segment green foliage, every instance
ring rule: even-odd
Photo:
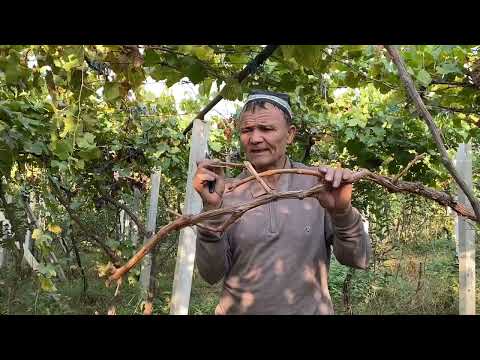
[[[49,255],[56,254],[63,267],[74,269],[66,276],[80,282],[79,270],[71,251],[67,257],[60,242],[61,238],[70,248],[73,237],[78,244],[82,258],[87,258],[86,270],[106,265],[109,261],[88,236],[90,232],[104,239],[105,243],[126,259],[136,250],[131,241],[121,241],[118,228],[119,211],[102,199],[102,194],[110,195],[130,208],[134,207],[134,187],[141,189],[142,201],[136,212],[144,219],[149,178],[154,169],[162,169],[161,210],[156,224],[165,224],[173,219],[166,208],[181,212],[188,164],[189,143],[181,133],[192,118],[217,93],[213,89],[223,86],[220,93],[228,100],[242,100],[250,89],[261,88],[288,93],[291,97],[298,132],[296,141],[288,150],[292,159],[313,165],[338,163],[354,169],[362,167],[384,174],[397,175],[418,153],[427,155],[403,177],[453,194],[457,190],[442,165],[429,132],[406,94],[395,67],[381,46],[282,45],[256,73],[240,84],[234,77],[262,48],[255,45],[187,45],[122,46],[79,45],[69,46],[43,45],[0,46],[0,171],[3,193],[13,201],[3,211],[17,229],[6,241],[10,254],[16,254],[12,238],[22,242],[28,228],[23,199],[30,195],[36,199],[36,211],[46,223],[34,231],[34,251],[42,266],[34,278],[35,291],[19,288],[29,306],[37,301],[36,311],[43,313],[76,312],[84,305],[90,314],[96,311],[88,302],[107,308],[107,295],[95,269],[86,275],[92,284],[89,300],[78,305],[81,286],[60,283],[58,269],[49,262]],[[400,51],[428,109],[441,130],[448,151],[453,155],[459,143],[471,141],[474,154],[478,154],[480,134],[479,59],[478,46],[417,45],[400,47]],[[416,289],[414,280],[390,274],[384,262],[372,273],[355,272],[353,289],[354,311],[368,313],[451,311],[455,282],[448,274],[453,259],[447,256],[446,235],[438,232],[440,258],[430,259],[424,270],[429,273],[429,290],[415,296],[424,296],[423,309],[413,305],[395,306],[393,299],[401,295],[403,305]],[[378,252],[393,245],[407,249],[413,257],[426,252],[430,245],[418,239],[424,228],[441,232],[442,223],[407,231],[398,238],[392,236],[392,224],[403,221],[403,210],[410,200],[394,198],[374,184],[363,182],[356,185],[354,204],[368,214]],[[211,117],[212,129],[209,144],[213,156],[223,160],[240,161],[243,157],[232,118]],[[157,98],[147,91],[144,82],[150,77],[170,87],[183,80],[198,85],[199,97],[182,101],[178,109],[175,99],[166,92]],[[191,312],[197,314],[213,313],[217,291],[211,291],[198,282],[199,289],[193,291]],[[138,313],[142,302],[136,297],[138,273],[132,272],[126,293],[131,297],[117,309],[119,313]],[[331,290],[336,303],[340,301],[342,285],[347,270],[333,262],[331,276]],[[163,292],[156,304],[159,313],[168,313],[171,274],[167,272],[159,281]],[[53,188],[52,181],[59,186],[71,209],[78,216],[88,231],[73,224]],[[172,259],[178,234],[172,234],[159,249]],[[479,194],[479,156],[474,159],[474,191]],[[420,202],[433,218],[442,212]],[[444,303],[432,303],[436,296]],[[16,283],[12,274],[9,285]]]

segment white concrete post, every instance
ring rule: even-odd
[[[170,315],[188,315],[189,304],[194,266],[196,247],[196,233],[192,227],[186,227],[181,230],[179,240],[171,303]],[[186,188],[185,204],[183,214],[196,214],[200,212],[202,208],[202,201],[200,197],[194,189],[192,183],[193,177],[197,169],[197,161],[204,160],[206,155],[209,132],[209,124],[202,120],[195,119],[193,124],[191,145],[189,159],[189,167]]]
[[[476,305],[475,296],[475,233],[473,222],[463,217],[457,216],[456,227],[456,232],[458,247],[459,269],[459,315],[475,315],[475,309]],[[460,144],[457,154],[456,161],[456,168],[470,189],[472,186],[472,169],[471,148],[471,144]],[[469,201],[465,194],[459,188],[458,197],[458,201],[464,204],[468,208],[472,209]]]

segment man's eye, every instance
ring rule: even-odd
[[[241,133],[247,133],[251,131],[251,129],[247,128],[245,128],[241,130]]]

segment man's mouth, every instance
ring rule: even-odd
[[[251,152],[249,153],[255,154],[259,154],[269,151],[266,149],[253,149],[249,151]]]

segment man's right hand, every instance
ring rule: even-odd
[[[224,173],[223,168],[209,166],[216,161],[212,160],[203,160],[197,164],[198,168],[193,179],[193,187],[201,197],[203,201],[204,209],[205,211],[216,209],[220,207],[222,202],[225,186]],[[215,181],[215,192],[210,193],[207,181]]]

